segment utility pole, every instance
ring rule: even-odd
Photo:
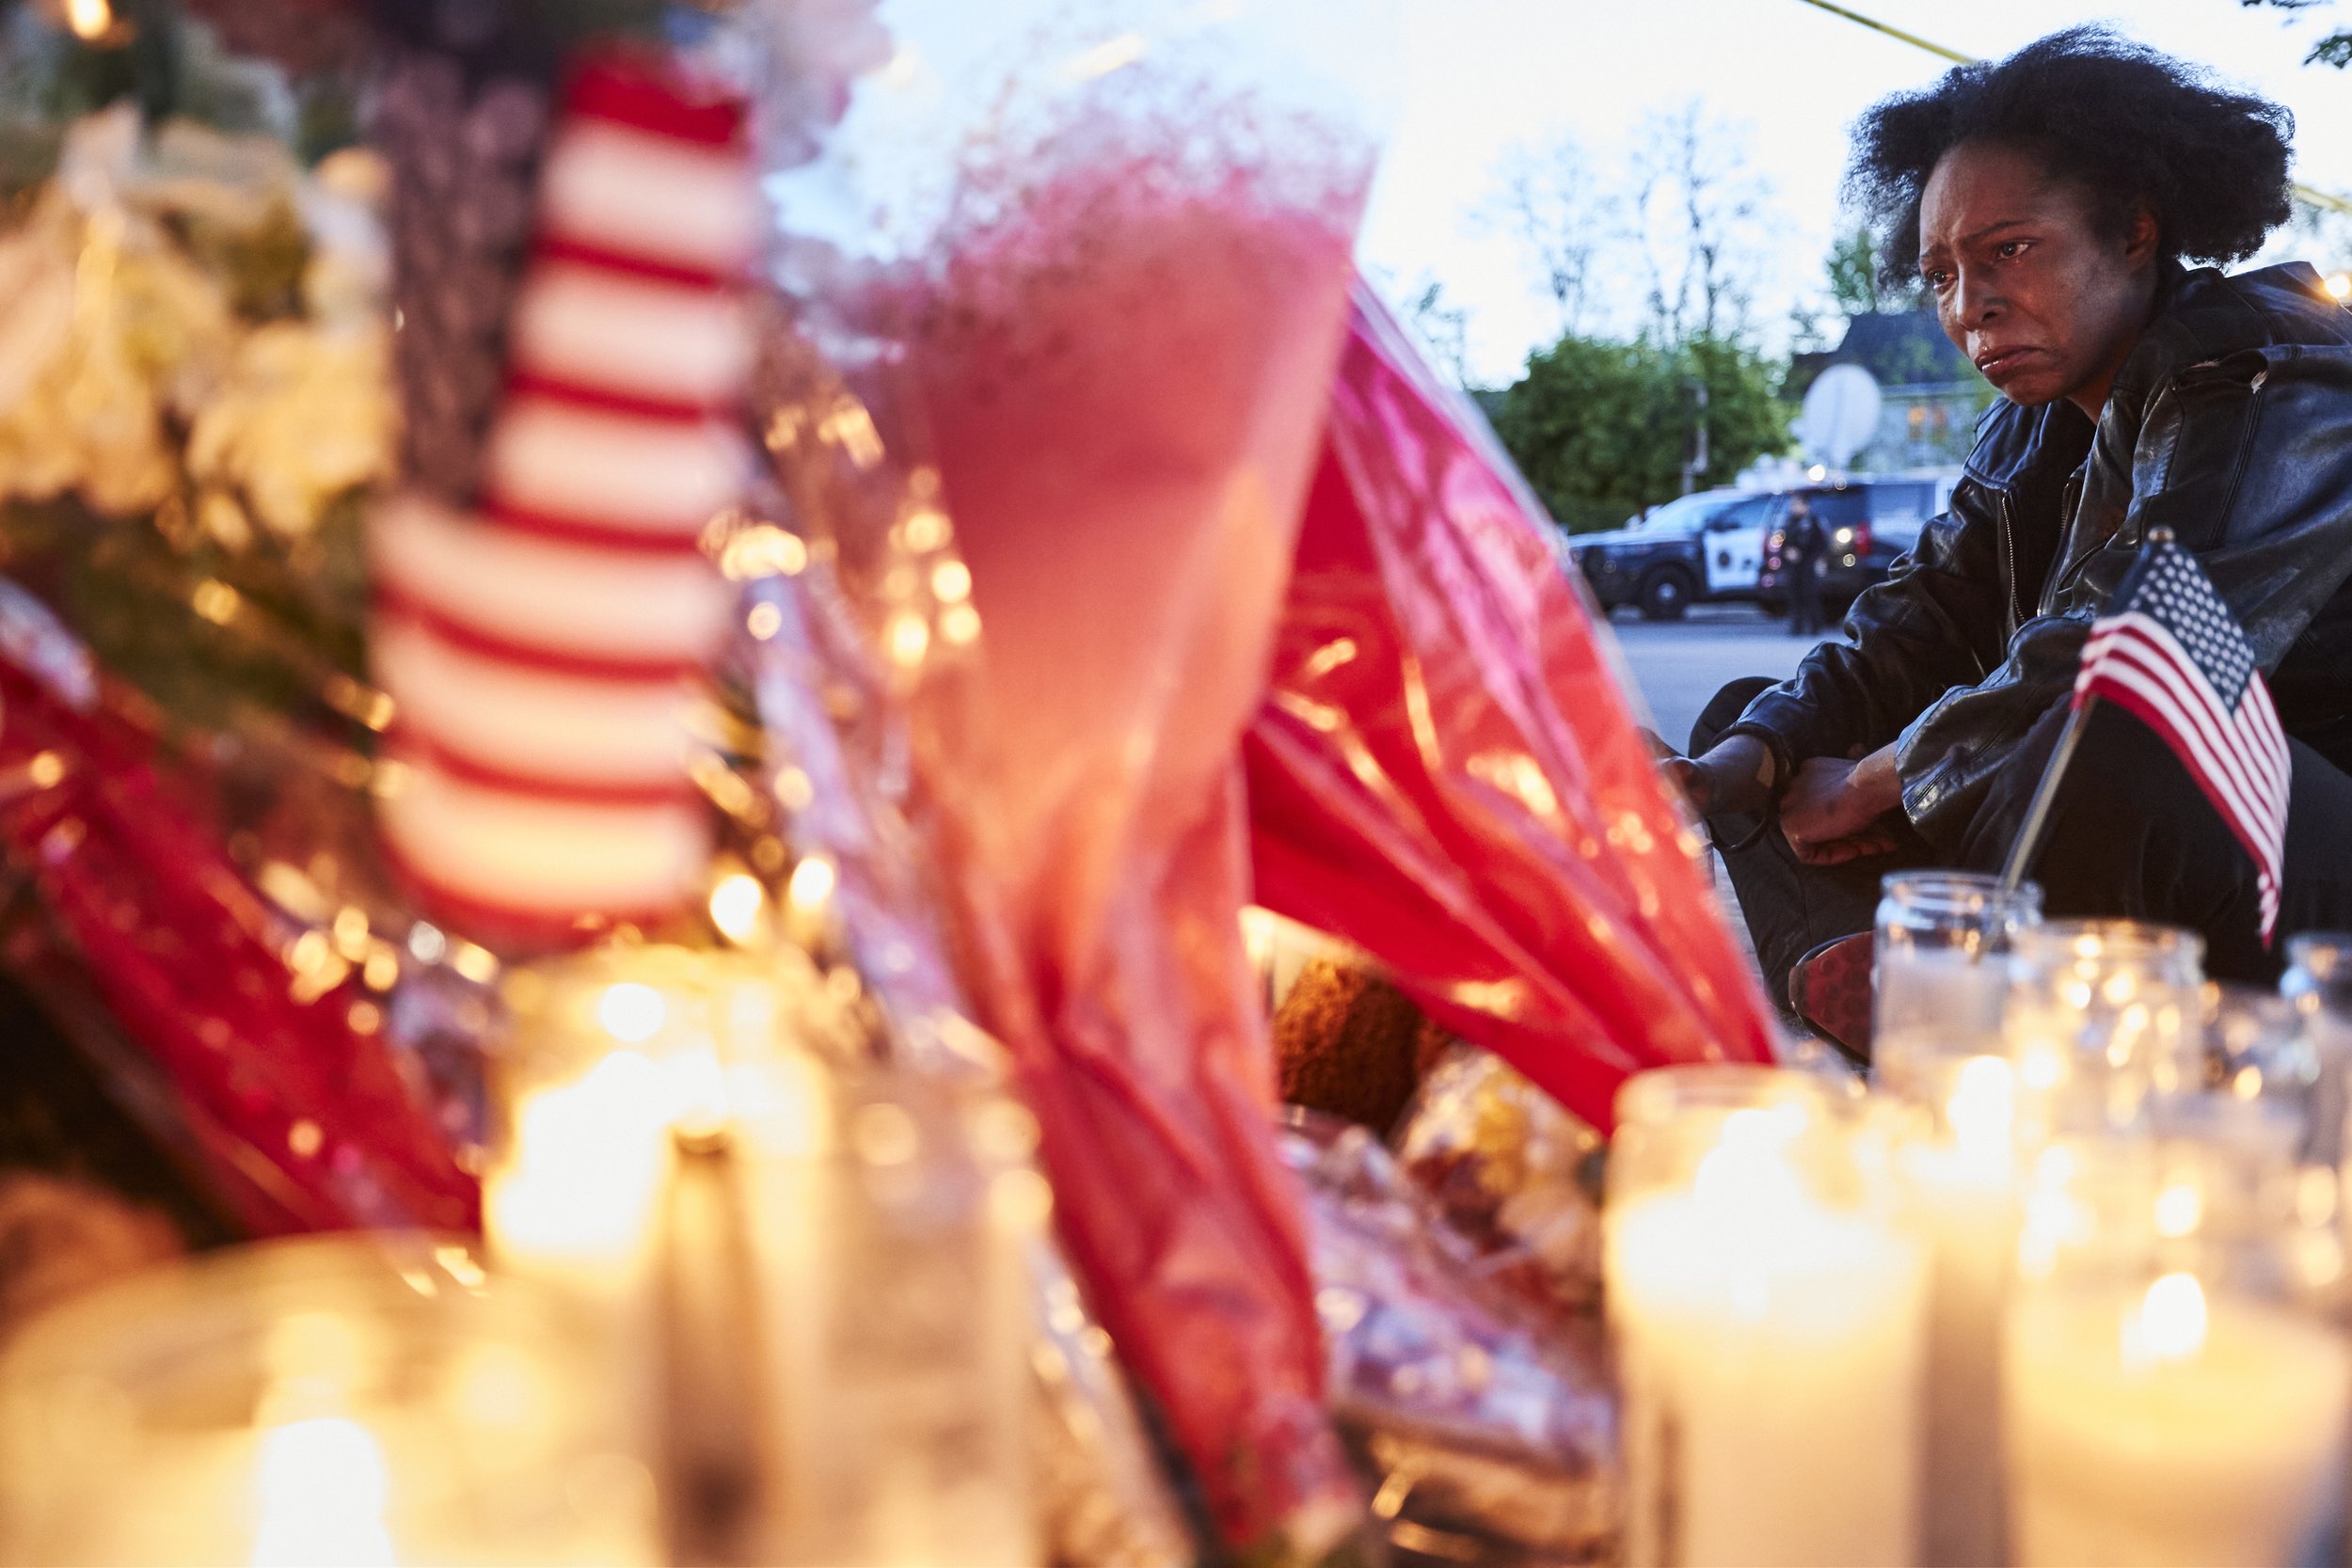
[[[1695,426],[1691,457],[1681,467],[1681,494],[1687,496],[1692,493],[1699,479],[1709,466],[1708,430],[1707,417],[1709,398],[1708,387],[1702,379],[1694,377],[1686,380],[1686,386],[1692,395],[1695,413]]]

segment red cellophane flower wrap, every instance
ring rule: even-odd
[[[1253,1540],[1279,1527],[1312,1545],[1347,1496],[1320,1403],[1320,1350],[1295,1194],[1272,1148],[1269,1051],[1236,921],[1248,889],[1247,825],[1234,753],[1260,691],[1343,294],[1348,231],[1323,215],[1248,211],[1249,194],[1175,198],[1112,166],[1076,178],[999,234],[977,237],[950,271],[951,309],[928,320],[914,362],[983,635],[965,709],[927,753],[936,798],[952,817],[950,864],[967,945],[967,975],[982,1022],[1009,1046],[1041,1126],[1063,1237],[1123,1355],[1156,1396],[1202,1476],[1229,1539]]]
[[[1258,900],[1363,948],[1443,1025],[1499,1053],[1580,1116],[1607,1128],[1615,1088],[1631,1072],[1678,1062],[1770,1059],[1773,1024],[1753,971],[1724,925],[1689,822],[1666,792],[1638,732],[1604,631],[1553,554],[1541,513],[1475,413],[1438,382],[1368,290],[1359,287],[1275,655],[1273,684],[1246,745]]]
[[[112,678],[97,675],[71,637],[13,584],[0,584],[0,844],[12,869],[30,882],[43,918],[13,920],[7,932],[7,962],[39,990],[128,1106],[192,1167],[189,1172],[253,1235],[372,1227],[469,1230],[478,1221],[478,1190],[426,1112],[384,1037],[381,1008],[326,943],[259,894],[223,847],[221,827],[203,808],[203,781],[189,765],[170,761],[140,717],[143,705]]]
[[[969,60],[953,53],[989,31],[968,18],[900,38],[905,78],[864,83],[837,146],[845,182],[918,169],[914,149],[947,149],[952,177],[866,194],[892,244],[834,218],[846,208],[823,166],[774,183],[784,232],[780,270],[809,339],[856,388],[856,401],[803,388],[765,427],[787,480],[821,447],[860,474],[895,461],[907,475],[905,508],[866,526],[857,506],[796,489],[795,512],[822,534],[818,563],[837,563],[903,702],[924,831],[973,1014],[1003,1045],[1038,1122],[1063,1244],[1122,1360],[1156,1402],[1229,1541],[1320,1550],[1360,1507],[1322,1404],[1322,1356],[1296,1186],[1274,1148],[1271,1053],[1237,924],[1249,876],[1237,744],[1259,701],[1344,312],[1352,233],[1371,168],[1372,137],[1296,71],[1250,45],[1253,16],[1295,35],[1309,8],[1243,4],[1222,9],[1120,2],[1062,40],[996,39]],[[907,128],[961,106],[978,117],[969,130]],[[1361,32],[1361,12],[1334,5],[1325,21]]]

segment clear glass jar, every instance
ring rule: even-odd
[[[623,1408],[583,1348],[591,1338],[565,1302],[519,1282],[487,1278],[459,1239],[376,1233],[264,1243],[218,1254],[85,1297],[30,1326],[0,1362],[0,1528],[9,1562],[238,1564],[252,1562],[649,1563],[662,1561],[652,1478],[619,1438],[644,1414]]]
[[[2254,988],[2216,983],[2205,986],[2201,1020],[2205,1093],[2169,1109],[2165,1131],[2170,1132],[2187,1118],[2206,1138],[2224,1139],[2267,1164],[2290,1167],[2307,1163],[2330,1164],[2336,1138],[2323,1128],[2321,1057],[2303,1015],[2290,1000]]]
[[[551,960],[509,974],[503,989],[512,1022],[490,1070],[492,1136],[484,1196],[485,1235],[495,1261],[612,1303],[643,1294],[650,1278],[660,1204],[675,1164],[678,1142],[721,1137],[730,1117],[728,1077],[776,1051],[791,1020],[791,992],[781,971],[790,957],[642,946],[605,948]]]
[[[2025,927],[2013,936],[2003,1032],[2007,1054],[2018,1065],[2022,1114],[2037,1137],[2103,1133],[2149,1125],[2157,1100],[2196,1091],[2205,1082],[2201,1049],[2203,940],[2193,931],[2138,922],[2066,920]]]
[[[2340,1166],[2352,1152],[2344,1123],[2352,1111],[2352,934],[2311,932],[2290,938],[2286,949],[2288,964],[2280,990],[2303,1019],[2306,1039],[2312,1052],[2319,1075],[2312,1101],[2313,1133],[2308,1152],[2312,1161]]]
[[[2302,1251],[2307,1240],[2333,1245],[2328,1228],[2270,1200],[2270,1172],[2292,1177],[2291,1150],[2276,1144],[2267,1159],[2220,1117],[2169,1116],[2167,1135],[2065,1137],[2043,1148],[2028,1189],[2020,1280],[2006,1315],[2001,1392],[2013,1562],[2141,1564],[2303,1561],[2341,1494],[2347,1407],[2352,1405],[2352,1351],[2325,1314]]]
[[[1607,1293],[1623,1384],[1630,1561],[1911,1561],[1916,1520],[1925,1271],[1922,1249],[1900,1229],[1887,1139],[1864,1104],[1806,1075],[1761,1067],[1702,1067],[1652,1071],[1633,1078],[1620,1094],[1605,1232]],[[1841,1506],[1820,1508],[1815,1481],[1825,1472],[1840,1476]]]
[[[872,1063],[831,1062],[787,1053],[755,1075],[733,1153],[741,1172],[745,1230],[759,1306],[757,1375],[772,1498],[752,1547],[755,1560],[796,1563],[924,1562],[948,1568],[1036,1560],[1041,1545],[1028,1433],[1038,1393],[1029,1371],[1035,1328],[1031,1264],[1051,1212],[1051,1189],[1035,1166],[1036,1121],[997,1089]]]
[[[1921,1499],[1921,1559],[1929,1564],[2006,1562],[2005,1482],[1999,1461],[1999,1353],[2003,1314],[2014,1271],[2020,1199],[2015,1069],[2003,1055],[1920,1058],[1908,1086],[1912,1129],[1898,1149],[1909,1227],[1928,1250],[1931,1273],[1924,1400],[1925,1483]]]
[[[2031,882],[2005,891],[1997,876],[1929,870],[1884,877],[1876,917],[1873,965],[1874,1014],[1872,1050],[1875,1081],[1896,1093],[1905,1093],[1915,1066],[1996,1050],[2009,977],[2002,959],[2019,930],[2041,922],[2042,892]]]

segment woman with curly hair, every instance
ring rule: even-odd
[[[1896,868],[1999,869],[2062,725],[2087,627],[2153,527],[2166,526],[2197,555],[2253,644],[2293,745],[2293,776],[2280,934],[2352,920],[2352,320],[2302,263],[2229,275],[2209,264],[2248,259],[2290,214],[2288,112],[2222,87],[2199,70],[2096,28],[2076,28],[1878,103],[1858,123],[1848,186],[1881,229],[1887,256],[1920,272],[1945,329],[1997,390],[1950,503],[1888,579],[1855,602],[1847,642],[1822,644],[1787,683],[1740,682],[1719,693],[1671,771],[1728,849],[1725,859],[1766,969],[1780,990],[1802,954],[1869,926],[1881,875]],[[2142,723],[2108,705],[2093,709],[2034,868],[2051,914],[2150,918],[2200,930],[2216,976],[2264,980],[2279,967],[2260,937],[2255,868],[2183,767]]]

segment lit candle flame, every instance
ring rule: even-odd
[[[110,0],[67,0],[65,10],[67,24],[75,36],[87,41],[94,41],[103,37],[113,27],[114,20]]]
[[[1693,1172],[1692,1196],[1715,1234],[1711,1244],[1726,1265],[1726,1308],[1739,1318],[1753,1321],[1763,1318],[1772,1307],[1775,1241],[1791,1217],[1805,1212],[1808,1201],[1802,1179],[1789,1158],[1789,1146],[1804,1130],[1805,1115],[1800,1106],[1736,1110],[1726,1117],[1717,1145],[1700,1159]]]
[[[747,874],[736,873],[723,879],[712,888],[707,906],[713,923],[726,939],[739,945],[749,945],[758,934],[766,894],[757,879]]]
[[[2015,1117],[2016,1072],[2006,1059],[1990,1056],[1972,1057],[1962,1066],[1946,1106],[1946,1117],[1959,1145],[1975,1153],[2007,1153]]]
[[[2148,1368],[2191,1360],[2201,1351],[2207,1334],[2208,1309],[2201,1287],[2194,1276],[2182,1272],[2163,1275],[2150,1286],[2138,1306],[2125,1314],[2120,1346],[2126,1366]]]
[[[580,1081],[542,1091],[525,1100],[516,1112],[516,1166],[485,1194],[490,1229],[498,1246],[548,1252],[617,1254],[634,1245],[642,1219],[659,1188],[663,1149],[677,1102],[675,1083],[639,1052],[618,1051],[604,1058]]]
[[[256,1564],[392,1564],[397,1559],[384,1518],[390,1484],[381,1445],[364,1426],[347,1418],[332,1417],[293,1421],[262,1432],[255,1477],[259,1517],[250,1561]]]
[[[2183,1179],[2168,1184],[2157,1195],[2154,1205],[2154,1224],[2158,1235],[2167,1239],[2178,1240],[2193,1235],[2203,1222],[2201,1189],[2194,1180]]]
[[[649,986],[636,982],[619,982],[608,988],[598,1002],[597,1022],[614,1038],[628,1044],[643,1044],[660,1031],[666,1021],[668,1007],[660,991]]]

